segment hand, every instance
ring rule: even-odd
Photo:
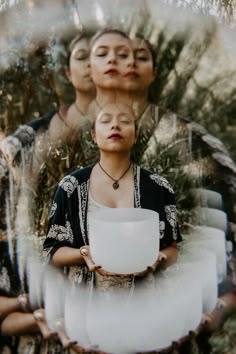
[[[108,354],[105,352],[103,352],[96,349],[96,347],[93,347],[86,349],[82,347],[78,344],[74,344],[70,346],[71,350],[72,348],[74,352],[79,353],[96,354]]]
[[[164,261],[167,260],[167,256],[162,252],[159,252],[158,258],[157,259],[153,264],[153,265],[147,267],[144,271],[136,273],[133,274],[137,277],[142,277],[152,272],[153,273],[159,268],[160,268],[164,265]]]
[[[30,305],[29,298],[28,294],[24,293],[22,294],[20,294],[17,298],[18,303],[20,308],[23,312],[30,312]]]
[[[44,339],[57,339],[57,334],[48,327],[45,317],[45,310],[43,309],[38,309],[33,312],[33,314],[34,318]]]
[[[90,271],[97,271],[100,275],[107,276],[117,276],[122,275],[119,273],[110,272],[102,268],[102,266],[95,264],[91,256],[90,250],[89,246],[82,246],[80,249],[80,254],[83,256],[84,260],[88,267]],[[142,277],[149,273],[150,272],[155,272],[157,268],[163,264],[163,263],[167,258],[167,257],[163,252],[159,252],[158,258],[157,259],[154,263],[153,265],[147,267],[144,271],[138,272],[132,274],[133,275],[138,277]],[[131,275],[131,274],[121,274],[123,275]]]
[[[62,317],[61,319],[57,319],[54,323],[54,325],[56,329],[57,332],[56,332],[58,336],[60,341],[61,341],[63,348],[70,348],[77,344],[77,342],[70,339],[66,333],[65,331],[64,320]]]
[[[79,249],[80,253],[84,260],[87,266],[90,271],[95,271],[102,267],[101,266],[96,264],[95,263],[92,258],[91,255],[89,246],[85,245],[86,246],[83,246]]]

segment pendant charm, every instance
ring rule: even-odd
[[[116,182],[112,183],[114,184],[112,185],[114,190],[118,189],[119,188],[119,184],[117,180]]]

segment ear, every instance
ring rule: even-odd
[[[68,67],[65,69],[65,73],[67,78],[71,83],[71,73],[69,68]]]

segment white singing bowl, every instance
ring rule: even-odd
[[[125,274],[139,272],[144,270],[155,262],[158,256],[159,250],[159,214],[151,210],[136,208],[113,208],[109,209],[104,209],[91,213],[89,221],[89,240],[91,255],[94,261],[108,271],[121,274]]]
[[[57,321],[64,318],[64,312],[65,290],[65,280],[59,272],[51,267],[47,267],[47,270],[45,271],[44,288],[44,303],[46,319],[48,325],[51,330],[57,330]]]
[[[102,292],[99,296],[94,290],[91,303],[89,303],[86,320],[88,336],[92,345],[98,346],[98,351],[104,351],[108,353],[123,353],[121,354],[133,353],[135,348],[130,349],[128,334],[131,329],[129,324],[127,324],[127,319],[129,316],[127,313],[127,297],[120,297],[119,294],[111,293],[107,294]]]
[[[86,288],[80,285],[76,286],[68,287],[66,291],[65,300],[65,312],[64,310],[65,328],[66,332],[70,339],[79,343],[82,347],[87,348],[90,346],[90,341],[88,337],[87,330],[87,315],[89,300],[88,292]]]
[[[187,335],[190,330],[195,330],[200,323],[202,315],[202,281],[199,277],[194,262],[189,263],[178,263],[170,267],[163,273],[166,279],[169,283],[169,293],[168,306],[170,311],[172,312],[173,307],[177,307],[179,312],[177,318],[172,320],[169,324],[169,328],[175,328],[175,336],[181,329],[180,337]],[[176,336],[172,341],[178,339]],[[157,286],[158,284],[158,278],[157,280]],[[177,297],[177,293],[180,295]],[[174,329],[171,331],[174,332]]]
[[[202,238],[204,237],[192,237],[185,241],[184,242],[184,243],[194,247],[194,246],[198,247],[202,250],[205,250],[210,251],[214,253],[216,257],[217,277],[219,283],[223,280],[226,274],[226,258],[225,247],[223,243],[222,245],[221,239],[215,238],[209,236],[209,237]]]
[[[222,281],[226,275],[227,270],[226,251],[226,243],[225,234],[222,230],[215,228],[204,226],[195,226],[191,231],[191,232],[188,236],[188,240],[197,240],[205,242],[206,248],[205,246],[206,251],[207,249],[214,252],[216,254],[217,264],[218,282]]]
[[[222,196],[220,193],[202,188],[195,188],[197,189],[192,189],[192,193],[198,203],[203,207],[213,208],[218,209],[222,209],[223,202],[222,201]]]
[[[195,276],[198,281],[201,280],[202,290],[202,298],[203,312],[211,312],[215,307],[217,302],[218,292],[217,281],[216,258],[215,254],[213,252],[202,250],[200,245],[195,244],[193,245],[188,244],[186,248],[183,248],[179,255],[178,259],[177,264],[185,264],[191,262],[193,266],[197,272]]]
[[[32,309],[37,309],[41,307],[42,306],[43,298],[43,282],[44,268],[40,260],[34,252],[32,252],[33,254],[27,258],[27,280],[29,291],[29,299]]]
[[[195,209],[195,214],[196,220],[198,224],[207,226],[220,229],[225,232],[227,231],[227,217],[226,213],[220,210],[211,208],[203,207],[199,207]]]
[[[129,298],[123,294],[119,297],[113,293],[102,301],[101,297],[95,302],[93,301],[90,306],[87,319],[88,333],[93,345],[98,345],[98,349],[110,353],[133,353],[143,351],[148,351],[166,347],[179,338],[181,333],[179,322],[179,302],[178,300],[181,293],[178,288],[176,293],[172,295],[171,299],[175,302],[175,306],[169,307],[170,296],[167,297],[167,291],[159,293],[145,291],[139,296],[134,295]]]

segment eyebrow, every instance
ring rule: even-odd
[[[79,48],[77,49],[76,49],[74,53],[77,54],[75,53],[82,52],[88,52],[88,49],[83,48]]]
[[[110,113],[101,113],[100,118],[105,117],[112,117],[112,114]]]
[[[127,116],[133,118],[131,114],[127,112],[120,112],[118,115],[118,117],[125,116]]]
[[[134,49],[135,54],[136,53],[141,52],[149,53],[149,50],[145,48],[138,48]]]
[[[102,46],[98,46],[96,49],[96,50],[101,49],[108,49],[109,47],[109,45],[105,46],[107,45],[100,45]],[[120,49],[124,48],[131,49],[126,45],[119,45],[114,48]]]

